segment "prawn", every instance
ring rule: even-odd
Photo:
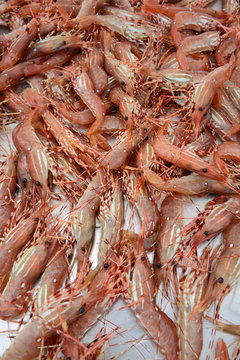
[[[223,85],[225,81],[229,80],[230,77],[233,70],[234,64],[234,56],[230,58],[230,63],[217,68],[205,76],[201,81],[196,87],[192,96],[192,106],[193,110],[191,114],[191,118],[195,124],[196,137],[198,135],[198,131],[200,123],[203,117],[206,113],[210,107],[217,89]]]
[[[83,47],[84,44],[81,38],[81,37],[70,35],[58,35],[54,36],[51,36],[39,41],[35,43],[31,46],[28,49],[26,56],[26,60],[31,60],[29,59],[35,58],[46,55],[50,55],[67,48],[79,48]]]
[[[211,31],[207,32],[206,32],[199,35],[189,36],[184,39],[179,46],[176,53],[176,57],[178,61],[181,68],[185,70],[189,70],[188,60],[187,59],[186,55],[191,55],[196,53],[208,51],[212,51],[216,49],[220,42],[220,36],[218,32],[214,31],[210,32]]]
[[[106,108],[104,102],[100,97],[95,91],[91,80],[87,72],[83,72],[73,80],[72,78],[72,83],[75,90],[82,100],[91,111],[96,119],[94,123],[89,127],[87,134],[91,135],[98,130],[103,123],[106,112]]]
[[[123,184],[124,190],[127,196],[130,201],[135,207],[139,215],[142,226],[142,230],[144,234],[145,242],[145,248],[149,248],[156,239],[156,234],[158,230],[160,215],[156,205],[152,198],[150,197],[148,192],[141,180],[141,176],[129,171],[124,171],[123,176]]]
[[[181,243],[181,234],[183,227],[183,204],[184,198],[180,195],[175,196],[169,195],[162,202],[160,215],[161,223],[160,229],[155,246],[154,263],[154,273],[155,283],[157,292],[161,282],[163,282],[164,288],[168,294],[168,285],[170,276],[169,275],[171,264],[179,246]]]
[[[197,274],[197,270],[193,270],[179,281],[179,290],[177,302],[178,312],[178,318],[179,326],[178,331],[180,348],[179,359],[184,360],[194,360],[199,359],[202,350],[203,342],[203,328],[202,326],[203,310],[198,308],[199,303],[205,294],[205,289],[207,282],[207,275],[209,264],[209,259],[210,247],[206,247],[200,259],[200,263],[204,270]],[[191,315],[194,309],[194,316]]]
[[[65,52],[67,51],[60,51],[50,58],[42,57],[44,58],[39,58],[20,63],[4,71],[0,75],[0,91],[4,90],[19,83],[23,79],[48,70],[56,66],[61,66],[69,60],[72,55],[71,51]]]
[[[171,33],[174,43],[176,47],[180,46],[183,40],[183,36],[180,31],[189,30],[193,30],[197,32],[214,30],[219,27],[224,28],[220,21],[209,15],[199,13],[191,11],[180,11],[175,15],[173,19],[173,23],[171,29]]]
[[[111,51],[112,45],[112,39],[111,34],[105,31],[104,30],[102,37],[102,43],[104,54],[104,65],[107,72],[108,73],[114,77],[121,85],[121,86],[126,87],[126,89],[130,94],[131,95],[133,91],[134,79],[135,77],[133,72],[131,68],[125,63],[117,59]]]
[[[96,168],[95,160],[91,156],[96,157],[96,152],[91,149],[90,147],[83,143],[82,139],[80,139],[71,131],[55,116],[51,112],[47,110],[42,115],[43,119],[47,126],[49,131],[54,137],[61,146],[63,151],[66,155],[71,157],[79,165],[85,168],[88,166],[94,169]]]
[[[84,258],[87,254],[88,258],[90,252],[94,235],[95,227],[96,212],[98,211],[100,205],[101,193],[104,191],[106,180],[105,176],[102,170],[99,170],[95,176],[92,179],[88,186],[83,195],[78,202],[75,209],[73,216],[72,230],[77,243],[76,250],[76,254],[79,271],[82,266]]]
[[[16,168],[17,154],[11,153],[5,162],[1,164],[0,183],[0,235],[2,235],[4,231],[5,226],[10,218],[10,215],[14,208],[14,203],[12,197],[16,189],[17,184],[16,183],[17,177]]]
[[[72,250],[68,251],[66,248],[62,247],[57,243],[54,250],[55,254],[53,254],[41,278],[39,286],[38,286],[34,295],[34,307],[36,310],[41,308],[47,305],[47,300],[51,295],[55,294],[57,290],[61,287],[65,279],[68,272],[69,260],[71,257]]]
[[[47,200],[48,194],[48,177],[49,163],[48,156],[45,151],[44,147],[38,138],[34,130],[33,126],[40,114],[41,108],[37,108],[24,118],[22,123],[18,125],[14,132],[13,140],[16,147],[25,153],[27,159],[28,167],[31,176],[34,181],[36,186],[41,187],[41,193],[43,201]]]
[[[104,155],[99,159],[99,162],[102,167],[112,169],[117,169],[121,167],[125,162],[127,158],[148,135],[152,131],[155,126],[154,124],[144,120],[143,122],[139,124],[139,128],[133,128],[131,131],[127,130],[117,138],[115,143],[111,150],[110,150]]]
[[[124,210],[122,193],[121,188],[121,184],[119,178],[110,175],[110,181],[108,181],[111,185],[109,189],[105,192],[101,201],[99,216],[99,219],[101,227],[101,234],[100,243],[98,251],[98,264],[102,264],[104,260],[108,257],[115,245],[116,240],[120,237],[120,232],[123,221]]]
[[[216,236],[229,226],[233,222],[234,218],[238,213],[238,209],[240,204],[240,200],[239,196],[233,196],[228,199],[227,195],[215,199],[216,203],[217,203],[210,212],[206,218],[202,227],[192,236],[193,247],[195,247],[204,241],[208,240]]]
[[[90,77],[94,86],[94,88],[97,94],[101,95],[107,88],[108,82],[108,76],[104,69],[104,57],[98,48],[92,50],[89,57],[89,66],[88,64],[89,69]]]
[[[26,307],[27,293],[33,286],[44,270],[56,246],[57,238],[56,234],[59,230],[59,225],[54,226],[41,236],[38,240],[29,247],[27,247],[19,257],[19,258],[14,265],[11,275],[5,288],[1,296],[0,303],[0,315],[1,319],[12,319],[18,317]]]
[[[23,55],[27,48],[29,44],[35,37],[37,33],[37,21],[33,18],[29,23],[24,32],[17,37],[6,50],[3,54],[0,63],[0,71],[10,68],[18,62]]]
[[[216,261],[211,271],[206,289],[205,294],[200,303],[197,309],[202,309],[206,311],[208,309],[212,302],[216,300],[216,298],[221,298],[227,291],[236,280],[239,276],[240,266],[240,248],[238,240],[239,238],[238,236],[240,228],[240,223],[237,218],[233,223],[226,228],[223,234],[224,236],[224,247],[222,252],[220,256]],[[239,204],[237,208],[239,210]],[[193,312],[192,316],[195,314]]]
[[[190,151],[185,150],[178,147],[169,143],[163,133],[163,129],[159,129],[153,143],[154,150],[157,155],[164,160],[172,163],[176,166],[178,166],[184,169],[195,172],[206,177],[219,181],[226,182],[226,178],[218,172],[216,168],[195,154]]]
[[[152,275],[151,265],[144,249],[144,237],[140,237],[137,242],[133,244],[135,257],[135,264],[127,280],[129,282],[128,287],[128,302],[133,301],[131,306],[140,323],[150,335],[156,343],[161,352],[163,352],[168,360],[178,359],[179,352],[177,330],[175,325],[169,317],[155,305],[154,298],[154,283]],[[134,236],[134,241],[136,240]]]
[[[168,180],[163,179],[153,171],[149,169],[145,169],[143,175],[145,180],[161,191],[165,191],[174,192],[186,195],[195,195],[205,193],[226,194],[233,193],[233,190],[226,185],[216,180],[212,179],[193,173],[189,175],[178,178],[172,178]]]

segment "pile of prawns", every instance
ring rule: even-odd
[[[203,344],[203,318],[211,305],[216,304],[213,321],[217,328],[239,336],[240,325],[223,323],[219,318],[220,303],[237,283],[240,271],[240,218],[239,174],[240,151],[240,43],[239,6],[238,0],[223,0],[223,10],[217,11],[208,7],[212,0],[181,0],[174,4],[161,4],[156,0],[55,0],[11,0],[0,3],[0,108],[1,134],[7,133],[8,147],[1,145],[0,194],[0,260],[0,319],[18,321],[20,328],[1,360],[63,359],[68,360],[103,358],[104,346],[114,333],[98,334],[92,343],[86,344],[82,339],[103,314],[120,298],[125,301],[165,359],[200,359]],[[183,214],[185,206],[198,197],[208,197],[212,197],[203,210],[186,225]],[[128,223],[123,210],[126,202],[136,213],[142,228],[138,234]],[[101,229],[96,266],[92,267],[91,256],[97,218]],[[213,355],[215,359],[229,359],[228,348],[219,337]],[[171,319],[156,300],[159,294],[172,304],[175,316]],[[238,341],[232,357],[237,359],[240,351]],[[223,233],[221,243],[216,246],[214,237]],[[151,264],[147,254],[154,251],[154,260]],[[26,323],[24,316],[27,312],[31,315]]]

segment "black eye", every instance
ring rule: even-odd
[[[83,307],[82,306],[79,310],[79,313],[82,314],[85,312],[85,308]]]
[[[204,233],[205,236],[208,236],[209,234],[208,230],[207,232],[206,230]]]
[[[157,268],[161,269],[159,268],[161,268],[161,263],[157,263]]]
[[[22,181],[25,185],[26,184],[28,180],[26,179],[28,178],[23,178]]]
[[[203,168],[202,172],[203,171],[205,173],[208,171],[207,168]]]
[[[203,107],[201,105],[199,108],[199,111],[203,111]]]
[[[121,85],[125,85],[125,82],[123,81],[120,82]]]
[[[38,181],[35,182],[36,186],[40,186],[40,182]]]
[[[146,257],[144,256],[142,256],[141,259],[142,261],[146,261]]]
[[[218,281],[220,284],[224,282],[224,280],[221,276],[220,278],[219,276]]]
[[[46,246],[50,246],[52,244],[48,241],[46,241],[45,244]]]
[[[128,116],[125,116],[124,119],[125,120],[127,121],[128,120]]]
[[[109,263],[105,263],[103,267],[106,269],[109,267]]]
[[[86,248],[84,247],[82,247],[82,251],[85,252],[86,250]]]
[[[34,221],[38,222],[39,220],[39,218],[35,218]]]

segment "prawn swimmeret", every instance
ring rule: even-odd
[[[64,359],[69,360],[111,358],[138,358],[175,360],[218,359],[239,358],[239,340],[230,344],[224,333],[219,336],[217,330],[240,336],[239,323],[230,323],[230,316],[221,305],[223,300],[227,302],[239,283],[240,179],[240,32],[239,24],[240,6],[237,0],[218,1],[219,11],[211,7],[212,0],[151,0],[70,0],[38,1],[8,0],[0,3],[0,273],[0,317],[3,322],[14,322],[14,333],[11,325],[5,324],[11,343],[0,356],[2,360]],[[126,312],[131,310],[145,336],[139,337],[135,329],[130,344],[128,331],[132,326]],[[211,321],[209,326],[203,327],[203,318]],[[107,315],[112,311],[120,316]]]

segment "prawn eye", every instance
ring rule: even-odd
[[[85,252],[86,250],[86,248],[84,247],[82,247],[82,251]]]
[[[23,178],[22,181],[25,185],[26,184],[28,180],[26,179],[28,178]]]
[[[40,182],[38,181],[36,181],[35,184],[36,186],[40,186]]]
[[[85,312],[85,307],[84,306],[79,309],[79,313],[82,314]]]
[[[46,246],[50,246],[52,244],[48,241],[46,241],[45,244]]]
[[[39,218],[35,218],[34,221],[38,222],[39,220]]]
[[[219,276],[218,281],[221,285],[224,281],[225,280],[221,277],[220,278]]]
[[[146,261],[146,257],[144,256],[142,256],[141,259],[142,261]]]
[[[201,105],[199,108],[199,111],[203,111],[203,107]]]
[[[109,267],[109,263],[105,263],[103,267],[106,269]]]
[[[124,119],[125,120],[127,121],[128,120],[128,116],[125,116]]]
[[[121,85],[125,85],[125,82],[123,81],[120,82]]]
[[[206,173],[207,172],[207,168],[203,168],[203,170],[202,171]]]
[[[210,234],[208,233],[210,232],[206,231],[205,230],[204,235],[208,236]]]
[[[161,268],[161,263],[157,263],[157,268],[161,269],[159,268]]]

